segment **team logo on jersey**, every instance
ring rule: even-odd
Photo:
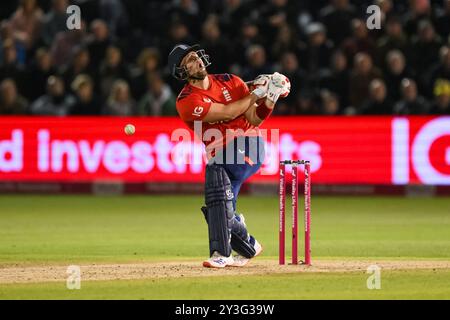
[[[202,108],[204,107],[198,106],[194,108],[192,115],[199,117],[200,117],[203,112],[204,109]]]
[[[222,89],[222,90],[225,100],[228,102],[232,100],[231,94],[229,92],[224,86]]]
[[[231,189],[227,189],[226,192],[227,200],[232,200],[234,197],[234,195]]]
[[[211,99],[207,98],[208,97],[204,97],[203,100],[203,101],[207,103],[211,103],[212,102]]]

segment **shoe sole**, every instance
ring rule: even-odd
[[[209,262],[208,261],[204,261],[203,263],[203,267],[210,268],[215,268],[219,269],[224,268],[227,266],[232,266],[228,264],[227,264],[223,266],[217,266],[213,265]]]

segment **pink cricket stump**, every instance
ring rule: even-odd
[[[310,209],[311,201],[311,186],[310,167],[310,163],[306,161],[304,169],[305,178],[304,183],[305,207],[305,222],[304,220],[305,226],[305,265],[311,265],[311,245],[310,241],[311,231],[310,229],[311,225],[311,207]]]
[[[293,164],[292,167],[292,193],[291,191],[292,197],[292,264],[298,264],[298,168],[297,164]]]
[[[279,264],[284,266],[285,262],[285,188],[286,184],[285,181],[285,164],[280,162],[279,183]]]

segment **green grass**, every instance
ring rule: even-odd
[[[178,299],[182,300],[201,299],[212,299],[216,300],[231,299],[378,299],[450,299],[450,271],[415,270],[417,271],[384,271],[381,275],[381,290],[368,290],[366,284],[368,275],[364,273],[339,273],[280,275],[248,276],[244,277],[214,277],[213,280],[205,277],[196,278],[122,281],[105,281],[83,282],[80,290],[68,290],[63,283],[7,285],[0,287],[0,299],[34,299],[38,297],[42,299]]]
[[[33,263],[86,262],[94,261],[111,262],[143,261],[202,258],[208,253],[206,224],[199,209],[203,198],[194,196],[128,197],[50,196],[46,197],[28,196],[0,196],[0,264],[29,262]],[[450,199],[440,198],[434,199],[315,197],[312,204],[312,248],[314,257],[350,257],[361,258],[384,257],[404,259],[419,258],[450,259]],[[265,257],[274,258],[277,254],[278,221],[277,202],[276,197],[240,197],[239,202],[239,211],[245,214],[250,230],[265,246]],[[290,217],[289,210],[287,218],[289,225]]]
[[[27,196],[9,195],[0,197],[0,266],[19,264],[63,264],[179,260],[204,259],[208,253],[206,224],[200,210],[203,199],[198,196],[138,196],[116,197],[66,196]],[[313,258],[328,259],[425,259],[450,260],[450,198],[346,197],[312,197],[312,246]],[[218,299],[235,297],[232,288],[238,283],[243,283],[236,298],[347,298],[352,297],[383,298],[450,298],[450,292],[440,284],[450,282],[450,271],[400,271],[386,273],[386,285],[376,293],[365,288],[366,274],[315,274],[252,276],[219,279],[227,289]],[[191,280],[186,279],[98,282],[84,282],[82,290],[76,292],[65,290],[65,284],[0,285],[0,298],[119,298],[205,298],[202,292],[212,285],[209,278]],[[249,229],[265,247],[263,259],[276,259],[278,252],[278,197],[243,197],[239,198],[239,211],[245,214]],[[295,295],[278,289],[278,283],[306,290],[295,290]],[[248,297],[256,286],[261,295]],[[426,284],[431,290],[421,290]],[[290,210],[286,219],[290,222]]]

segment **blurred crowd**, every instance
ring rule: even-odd
[[[293,84],[291,94],[277,104],[275,114],[283,115],[428,114],[450,114],[450,0],[256,0],[30,0],[0,1],[0,114],[65,115],[140,115],[155,116],[176,115],[175,102],[183,83],[171,78],[166,66],[168,53],[177,43],[200,44],[211,57],[210,73],[235,73],[248,82],[260,74],[278,71],[288,76]],[[66,7],[73,3],[81,8],[81,24],[79,30],[68,30]],[[365,10],[375,3],[381,10],[381,29],[368,30],[366,23],[371,14]]]

